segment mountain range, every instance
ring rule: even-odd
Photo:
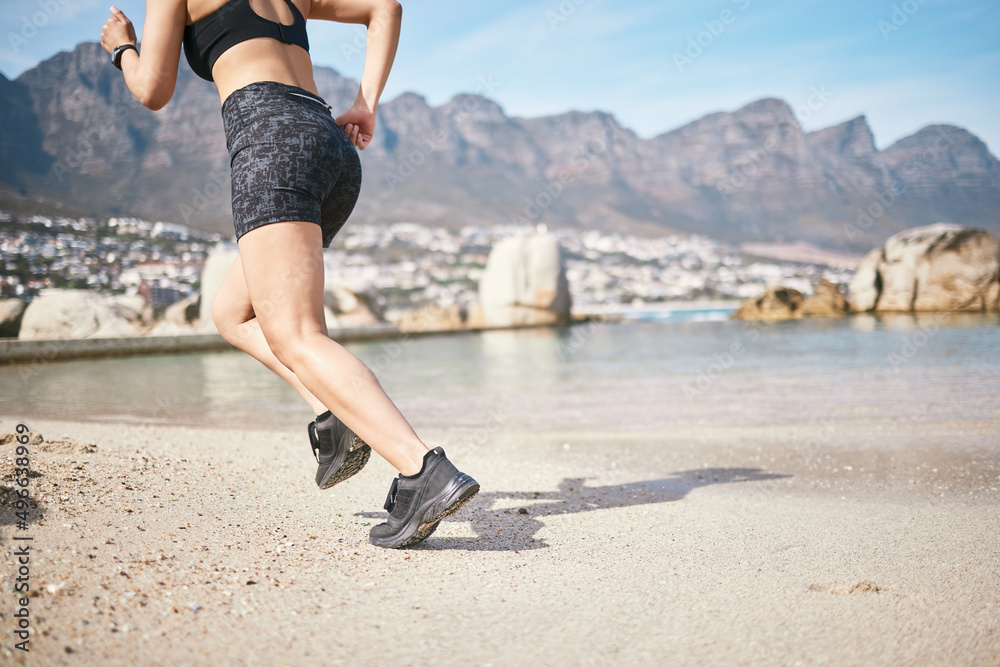
[[[903,228],[943,221],[1000,231],[1000,162],[974,134],[952,125],[931,125],[878,151],[864,116],[819,131],[805,132],[787,102],[765,98],[732,112],[713,113],[677,129],[648,139],[639,137],[608,113],[575,111],[541,118],[508,117],[500,106],[484,96],[462,94],[435,108],[418,94],[408,93],[380,104],[374,143],[361,154],[365,174],[362,195],[352,219],[372,223],[408,221],[440,225],[534,223],[646,234],[674,231],[698,233],[729,241],[804,241],[839,250],[866,250]],[[0,76],[0,206],[15,211],[38,207],[80,215],[128,215],[187,224],[201,229],[231,233],[227,153],[215,87],[193,75],[182,61],[173,99],[162,111],[151,112],[134,101],[98,43],[83,43],[38,65],[12,81]],[[315,67],[317,90],[335,110],[349,108],[358,84],[326,67]]]

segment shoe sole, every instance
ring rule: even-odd
[[[347,454],[343,463],[330,474],[319,486],[320,490],[326,490],[341,482],[345,481],[362,470],[367,463],[371,455],[371,448],[356,435],[351,448]]]
[[[424,520],[416,526],[415,531],[411,531],[409,527],[414,526],[414,519],[407,523],[404,530],[391,539],[380,541],[370,538],[371,543],[377,546],[385,548],[402,548],[419,543],[431,535],[436,529],[441,521],[457,512],[479,492],[480,486],[473,478],[466,474],[460,473],[452,481],[436,498],[425,504],[426,509],[421,513],[414,514],[414,518],[419,514],[423,516]]]

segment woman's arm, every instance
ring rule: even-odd
[[[127,86],[140,103],[153,110],[161,109],[172,97],[175,87],[186,14],[186,0],[147,0],[143,31],[142,54],[132,50],[124,51],[120,62]],[[110,54],[116,47],[126,44],[136,45],[136,35],[131,21],[116,7],[111,7],[112,15],[102,29],[101,42],[104,49]]]
[[[359,23],[368,26],[364,69],[358,94],[352,107],[337,118],[337,122],[343,127],[354,145],[363,150],[371,140],[374,132],[376,109],[394,59],[398,43],[402,12],[402,6],[395,0],[312,0],[308,18],[348,23]]]

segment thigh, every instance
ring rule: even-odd
[[[254,313],[246,285],[241,259],[238,255],[237,258],[228,270],[213,297],[212,306],[213,317],[217,320],[221,319],[227,322],[236,323],[245,322],[254,317]]]
[[[240,253],[246,287],[252,309],[265,336],[270,342],[290,336],[299,337],[318,331],[326,333],[323,305],[324,272],[321,228],[313,222],[292,221],[271,224],[257,228],[243,235],[239,241]]]

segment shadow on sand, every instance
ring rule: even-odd
[[[587,487],[584,478],[567,478],[560,483],[557,492],[481,492],[464,508],[444,522],[468,522],[475,537],[446,537],[432,536],[415,548],[426,549],[461,549],[479,551],[520,551],[547,547],[546,542],[533,536],[545,526],[540,519],[550,516],[673,502],[683,499],[691,490],[708,485],[751,482],[786,478],[790,475],[769,473],[756,468],[707,468],[674,473],[667,478],[609,486]],[[383,521],[385,514],[364,512],[356,515]]]

